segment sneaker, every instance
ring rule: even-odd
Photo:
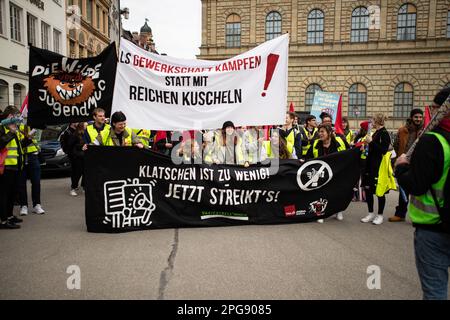
[[[1,222],[0,225],[0,229],[16,229],[20,228],[20,225],[16,225],[16,224],[9,222],[11,221],[7,221],[5,222]]]
[[[324,223],[324,219],[318,219],[317,222],[320,223]]]
[[[390,222],[401,222],[405,221],[405,218],[403,218],[398,216],[394,216],[392,217],[391,217],[387,220]]]
[[[70,191],[70,195],[73,196],[78,196],[78,195],[75,189],[73,189]]]
[[[378,214],[375,218],[372,223],[375,225],[379,225],[383,223],[383,215]]]
[[[361,222],[366,223],[370,222],[374,220],[376,215],[373,213],[369,213],[368,215],[361,219]]]
[[[27,206],[21,206],[20,209],[20,216],[24,216],[28,215],[28,210]]]
[[[45,212],[41,206],[42,205],[38,204],[33,208],[32,212],[36,214],[44,214]]]
[[[23,221],[22,219],[15,217],[17,216],[11,216],[13,217],[9,217],[7,220],[7,222],[14,224],[18,223],[22,223]]]
[[[338,212],[336,215],[336,219],[340,221],[342,221],[344,217],[343,218],[343,213],[342,212]]]

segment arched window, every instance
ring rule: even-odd
[[[416,18],[417,10],[415,6],[411,4],[405,4],[400,7],[398,12],[397,21],[397,40],[414,40],[416,36]]]
[[[413,102],[414,94],[412,85],[408,83],[404,82],[405,83],[400,83],[395,87],[394,96],[394,117],[404,118],[408,118],[409,114],[413,107]]]
[[[314,96],[316,91],[322,91],[322,88],[317,84],[311,84],[306,88],[305,95],[305,111],[306,111],[310,112],[314,100]]]
[[[266,41],[269,40],[273,39],[281,35],[282,33],[282,18],[280,13],[276,11],[271,11],[273,12],[268,13],[266,17],[265,28],[266,37]]]
[[[322,44],[324,41],[324,15],[322,11],[318,9],[313,9],[308,15],[307,30],[307,44]]]
[[[230,15],[229,15],[226,21],[226,47],[240,47],[241,43],[241,20],[238,14],[232,14]]]
[[[9,104],[9,94],[8,83],[5,81],[1,79],[0,80],[0,111],[3,111]]]
[[[360,83],[356,83],[351,86],[349,90],[349,99],[348,97],[349,112],[348,110],[349,117],[362,118],[366,117],[367,92],[366,87]]]
[[[19,109],[21,108],[23,101],[25,98],[25,86],[21,84],[16,83],[13,87],[14,106],[15,106]]]
[[[368,42],[369,24],[369,13],[366,7],[358,7],[353,10],[352,15],[351,39],[351,42]]]

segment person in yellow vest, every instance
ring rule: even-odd
[[[314,115],[309,115],[305,120],[305,126],[302,128],[301,133],[301,137],[302,155],[303,159],[306,155],[309,148],[313,141],[314,141],[319,138],[318,137],[318,132],[316,118]]]
[[[448,272],[450,265],[450,184],[449,178],[450,160],[450,114],[449,112],[436,129],[426,133],[420,138],[412,154],[409,162],[404,153],[397,159],[395,173],[399,183],[411,196],[408,206],[408,214],[415,228],[414,238],[415,260],[423,292],[423,299],[448,300]],[[443,104],[450,94],[450,87],[442,90],[435,96],[431,110],[432,116],[436,111]]]
[[[343,118],[342,116],[342,127],[344,131],[344,135],[345,139],[350,146],[353,142],[354,138],[353,132],[350,128],[348,118],[344,116]]]
[[[150,145],[151,131],[146,129],[132,129],[132,130],[136,135],[144,146],[146,149],[150,148]]]
[[[383,114],[379,113],[374,116],[372,122],[376,131],[373,135],[367,135],[365,141],[368,146],[368,153],[366,161],[366,166],[363,178],[363,184],[365,189],[367,205],[368,205],[368,214],[360,220],[364,223],[372,222],[375,226],[383,223],[383,214],[386,202],[386,198],[385,195],[378,195],[376,191],[381,178],[380,175],[380,167],[382,163],[383,156],[387,153],[391,144],[390,136],[384,125],[386,118]],[[374,214],[374,195],[376,195],[378,200],[378,214]]]
[[[6,152],[6,157],[4,161],[4,170],[3,174],[0,174],[0,229],[16,229],[21,227],[17,223],[23,222],[23,220],[13,215],[14,203],[17,193],[17,187],[18,177],[23,168],[24,162],[24,152],[23,148],[27,147],[32,141],[26,137],[22,138],[18,130],[18,126],[15,122],[7,125],[0,125],[0,151]],[[7,106],[2,114],[2,118],[13,118],[19,116],[19,111],[13,106]]]
[[[335,134],[336,139],[340,142],[342,141],[345,145],[347,149],[350,147],[344,135],[336,133],[334,129],[332,116],[328,113],[326,112],[322,112],[319,117],[320,117],[321,120],[321,124],[326,124],[330,125],[333,129],[333,131]]]
[[[96,143],[95,141],[100,137],[103,132],[108,132],[110,129],[110,125],[106,123],[105,110],[101,108],[95,108],[93,111],[93,115],[94,123],[87,125],[84,135],[84,140],[87,145]],[[86,146],[82,149],[86,150]]]
[[[296,115],[292,112],[286,112],[285,124],[279,131],[279,135],[286,140],[289,153],[293,155],[295,154],[294,158],[300,158],[302,154],[302,145],[300,132],[293,127],[294,120]]]
[[[329,124],[320,124],[318,127],[319,139],[315,140],[306,154],[306,158],[309,159],[316,158],[328,155],[332,153],[344,151],[347,149],[345,145],[342,140],[336,138],[332,128]],[[336,219],[340,221],[343,220],[343,212],[336,213]],[[323,219],[319,219],[318,222],[323,224]]]
[[[142,149],[144,147],[137,136],[131,129],[126,127],[126,117],[124,113],[120,111],[114,112],[111,117],[111,127],[108,131],[104,130],[102,131],[100,136],[96,138],[99,145],[108,146],[135,146]]]
[[[41,190],[41,171],[39,157],[40,148],[35,137],[36,130],[22,124],[19,128],[20,136],[31,139],[32,143],[24,148],[25,161],[24,162],[24,170],[21,171],[19,178],[18,189],[19,195],[20,215],[24,216],[28,214],[27,179],[30,179],[32,186],[32,199],[33,207],[32,212],[36,214],[44,214],[45,212],[41,205],[41,200],[40,196]]]
[[[225,121],[222,127],[221,133],[216,137],[214,145],[214,150],[212,156],[213,163],[218,164],[237,164],[244,165],[244,158],[242,148],[242,141],[236,132],[234,124],[230,121]]]

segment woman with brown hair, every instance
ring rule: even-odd
[[[360,221],[364,223],[371,222],[376,225],[383,223],[383,213],[386,201],[385,195],[377,196],[378,200],[378,216],[374,212],[374,199],[373,197],[376,193],[376,188],[378,180],[378,175],[383,156],[388,152],[391,141],[390,136],[384,125],[386,118],[383,114],[379,113],[373,117],[372,122],[376,131],[371,137],[370,134],[366,137],[364,144],[368,144],[368,153],[366,161],[366,165],[362,183],[366,192],[366,199],[369,213]]]
[[[217,136],[217,139],[216,139],[212,156],[213,163],[218,164],[244,164],[244,159],[242,149],[242,142],[236,132],[234,124],[230,121],[226,121],[223,125],[222,129]]]

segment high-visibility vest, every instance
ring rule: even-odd
[[[431,224],[437,224],[441,222],[440,216],[431,192],[429,189],[425,194],[418,196],[411,195],[408,207],[408,211],[410,218],[413,223],[430,225]],[[437,137],[443,147],[444,155],[444,159],[443,172],[441,178],[430,187],[434,190],[439,206],[443,208],[444,202],[444,187],[447,179],[450,166],[450,146],[447,140],[440,134],[433,132],[428,132],[425,134],[431,134]]]
[[[291,154],[293,154],[294,147],[296,134],[297,134],[297,131],[293,128],[289,134],[286,138],[288,152]]]
[[[367,157],[367,155],[366,151],[368,147],[367,145],[363,145],[365,149],[363,150],[365,151],[361,151],[361,156],[359,157],[363,160],[365,160]],[[357,143],[362,142],[364,142],[366,140],[366,136],[363,137],[359,139],[358,139]]]
[[[151,132],[150,130],[142,129],[132,129],[132,130],[139,138],[139,139],[144,146],[144,147],[148,148],[150,144],[150,138]]]
[[[309,148],[310,148],[311,144],[310,140],[312,139],[317,132],[319,130],[316,128],[314,128],[312,133],[311,135],[305,127],[304,126],[303,130],[308,140],[308,143],[306,145],[302,146],[302,154],[304,157],[307,153]]]
[[[111,137],[111,130],[105,131],[104,129],[101,133],[102,140],[102,145],[105,146],[115,146],[115,145]],[[132,130],[128,128],[125,128],[125,130],[128,134],[128,136],[123,138],[124,139],[122,143],[123,143],[127,146],[132,146]]]
[[[33,142],[24,149],[25,153],[32,153],[39,152],[40,150],[40,148],[36,139],[33,136],[32,141]],[[24,133],[28,133],[30,129],[30,128],[24,125],[20,125],[19,130]],[[26,136],[21,133],[19,133],[19,139],[21,139],[26,138],[24,137]]]
[[[345,151],[346,149],[345,142],[344,144],[343,140],[338,137],[336,137],[336,140],[338,144],[337,152]],[[315,140],[312,146],[313,150],[313,157],[315,158],[319,157],[317,146],[317,144],[322,140],[316,139],[318,140]]]
[[[94,126],[96,124],[89,124],[86,128],[88,134],[92,144],[100,136],[102,136],[104,132],[110,133],[109,132],[111,127],[107,124],[104,124],[104,128],[99,132],[97,130]]]
[[[351,143],[353,140],[353,134],[352,130],[349,130],[349,132],[345,137],[349,145],[350,143],[351,145]]]
[[[247,161],[252,164],[256,163],[258,158],[257,156],[258,148],[256,152],[252,152],[248,150],[245,150],[245,159],[243,160]],[[250,131],[249,133],[248,131],[249,143],[250,144],[254,143],[254,138]]]
[[[16,142],[16,139],[14,138],[6,145],[7,153],[5,160],[5,166],[17,166],[19,157],[23,155],[23,150],[20,141],[18,145]],[[5,128],[5,134],[7,134],[10,130],[7,128]],[[16,134],[18,138],[19,140],[19,135],[17,134]],[[21,163],[23,164],[23,160]],[[19,152],[20,149],[20,154]]]

